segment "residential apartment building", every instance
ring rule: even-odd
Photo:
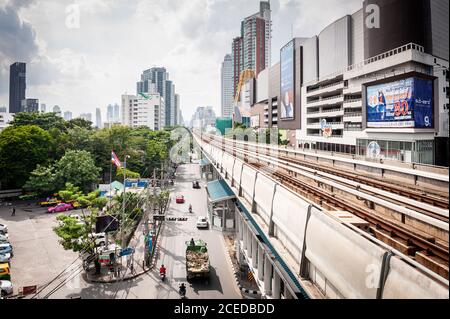
[[[21,107],[20,111],[23,112],[29,112],[27,113],[34,112],[39,112],[39,100],[37,99],[30,99],[28,98],[21,101]]]
[[[122,95],[122,124],[133,127],[145,126],[153,130],[161,130],[165,125],[165,113],[166,115],[164,98],[158,93],[151,94],[141,93],[136,96],[134,95]]]
[[[232,118],[233,108],[234,93],[233,88],[233,60],[231,54],[226,54],[222,63],[221,70],[221,113],[222,117]]]

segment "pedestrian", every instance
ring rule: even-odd
[[[14,206],[13,208],[12,206],[12,211],[11,216],[15,216],[15,211],[16,211]]]

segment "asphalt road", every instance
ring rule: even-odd
[[[192,189],[192,181],[200,178],[199,168],[198,164],[189,164],[178,167],[176,182],[172,192],[168,215],[189,217],[187,221],[173,222],[166,221],[163,227],[160,239],[160,251],[156,269],[129,281],[107,284],[92,284],[85,281],[82,274],[70,275],[72,271],[67,275],[56,281],[46,289],[46,294],[62,282],[61,288],[53,293],[50,298],[55,299],[79,296],[84,299],[179,299],[178,288],[180,283],[184,282],[187,287],[187,299],[241,299],[242,296],[236,284],[232,270],[232,266],[226,254],[225,245],[222,232],[216,229],[197,229],[196,222],[198,216],[207,216],[207,195],[204,182],[201,182],[201,189]],[[187,282],[185,266],[185,242],[192,238],[201,239],[207,242],[210,257],[211,273],[209,283],[198,281]],[[161,282],[159,275],[159,266],[163,263],[167,269],[167,276],[165,282]],[[175,204],[175,198],[178,193],[184,195],[186,200],[185,204]],[[193,205],[193,214],[188,213],[189,203]],[[70,276],[71,280],[65,283],[64,279]]]

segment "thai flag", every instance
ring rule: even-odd
[[[122,164],[119,159],[114,152],[113,150],[112,152],[111,161],[116,167],[121,168],[122,166]]]

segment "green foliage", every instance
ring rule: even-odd
[[[96,208],[100,210],[101,210],[107,205],[108,201],[109,200],[105,197],[98,197],[94,199],[93,199],[91,203],[91,206]]]
[[[38,126],[44,130],[49,130],[54,127],[60,131],[65,131],[66,127],[65,124],[64,119],[58,116],[54,113],[41,113],[35,112],[29,113],[22,112],[24,113],[18,113],[14,115],[14,120],[10,124],[11,126],[16,127],[23,126],[34,125]]]
[[[25,184],[24,187],[26,190],[33,191],[42,196],[46,196],[47,195],[52,194],[58,189],[57,180],[57,176],[54,168],[52,165],[46,166],[42,166],[38,164],[36,170],[32,171],[30,176],[28,180]]]
[[[122,182],[123,182],[124,169],[126,172],[126,178],[129,179],[135,179],[140,178],[140,174],[132,171],[128,169],[120,168],[117,169],[116,177]]]
[[[78,198],[82,196],[82,192],[80,191],[79,187],[74,186],[72,183],[68,182],[66,183],[65,184],[65,189],[58,192],[59,197],[65,202],[72,201],[78,201]]]
[[[99,173],[100,169],[95,166],[95,163],[90,153],[86,151],[67,151],[65,155],[55,164],[56,169],[58,178],[67,182],[71,183],[76,186],[80,187],[84,190],[87,190],[91,188],[92,184],[98,181]]]
[[[52,148],[52,139],[49,133],[35,125],[30,126],[27,125],[23,126],[11,126],[2,131],[0,135],[0,172],[4,172],[0,176],[1,181],[7,187],[22,187],[27,180],[31,172],[36,168],[37,164],[46,165],[49,161],[49,154]]]
[[[65,123],[66,128],[70,129],[79,128],[85,129],[92,130],[93,127],[92,126],[93,123],[84,119],[80,118],[76,118],[66,122]]]

